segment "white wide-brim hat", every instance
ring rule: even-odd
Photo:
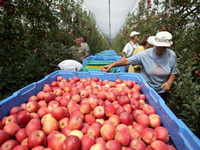
[[[153,41],[155,40],[155,36],[149,36],[147,40],[147,42],[151,45],[153,45]]]
[[[130,35],[130,37],[133,37],[134,35],[138,35],[139,33],[140,32],[132,31]]]
[[[157,33],[153,42],[153,45],[159,47],[169,47],[173,44],[172,40],[172,36],[171,33],[170,33],[166,31],[162,31]]]

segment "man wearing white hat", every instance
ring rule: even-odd
[[[130,35],[131,39],[131,41],[126,44],[122,52],[121,53],[122,57],[126,58],[127,56],[127,58],[132,56],[136,47],[139,45],[136,40],[136,38],[139,33],[140,32],[132,31]],[[129,65],[126,66],[126,71],[128,71]]]
[[[176,69],[177,65],[177,60],[175,52],[168,48],[173,44],[172,39],[172,34],[166,31],[161,31],[156,34],[155,40],[152,42],[154,46],[153,48],[150,48],[128,58],[124,58],[109,65],[104,66],[103,68],[107,71],[113,67],[129,65],[130,64],[134,66],[137,65],[142,65],[141,74],[146,81],[149,85],[151,87],[163,98],[163,100],[167,101],[167,93],[166,91],[170,89],[171,86],[173,81],[175,80],[177,73]]]

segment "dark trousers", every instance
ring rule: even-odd
[[[168,93],[166,92],[162,93],[158,93],[160,96],[165,102],[166,104],[168,101]]]

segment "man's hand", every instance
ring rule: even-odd
[[[171,83],[167,82],[165,82],[161,87],[163,91],[166,91],[170,89],[171,87]]]
[[[100,69],[104,71],[106,72],[109,72],[112,67],[111,65],[106,65]]]

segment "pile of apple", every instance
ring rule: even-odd
[[[27,99],[28,102],[12,108],[9,115],[2,118],[0,122],[0,150],[175,150],[176,148],[169,144],[169,135],[168,130],[164,127],[162,125],[160,117],[156,112],[155,108],[145,102],[145,95],[141,93],[141,86],[135,81],[131,81],[118,79],[114,81],[101,80],[97,77],[81,79],[77,77],[66,79],[61,76],[57,76],[56,81],[44,85],[42,90],[35,95],[33,95]]]

